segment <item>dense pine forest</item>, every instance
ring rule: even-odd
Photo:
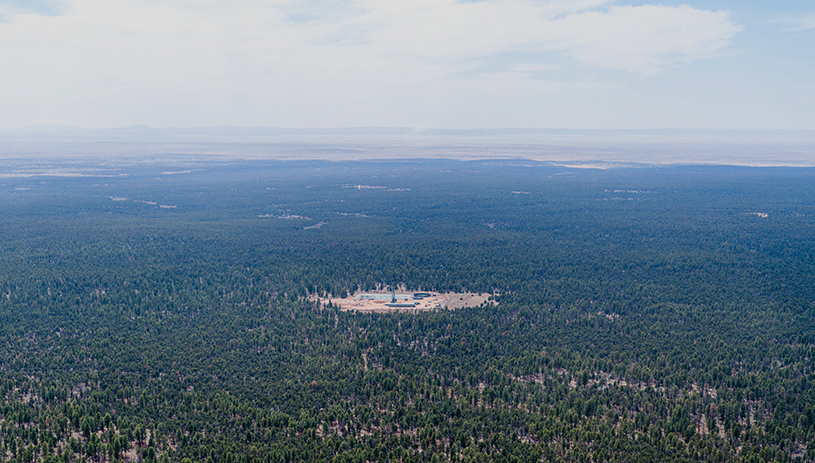
[[[366,162],[249,162],[190,161],[182,164],[5,161],[0,172],[0,461],[21,462],[487,462],[775,462],[815,461],[815,170],[799,168],[674,167],[574,169],[530,162],[417,160]],[[391,285],[417,290],[488,293],[491,301],[478,307],[417,313],[358,314],[319,304],[314,296],[336,296]]]

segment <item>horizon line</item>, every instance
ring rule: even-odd
[[[482,127],[460,128],[433,127],[389,126],[377,126],[291,127],[269,126],[216,125],[208,126],[203,125],[195,126],[152,126],[145,124],[137,124],[126,126],[102,127],[86,127],[49,123],[38,123],[20,127],[0,127],[0,132],[47,132],[70,131],[88,132],[103,131],[121,131],[204,130],[222,129],[233,130],[263,130],[299,132],[304,131],[393,131],[418,133],[435,132],[527,132],[531,133],[538,132],[640,132],[644,133],[653,132],[706,132],[741,133],[748,132],[757,133],[778,132],[815,133],[815,129],[765,128],[677,128],[673,127],[653,128],[588,128],[546,127]]]

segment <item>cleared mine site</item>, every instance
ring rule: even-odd
[[[491,302],[489,293],[461,293],[417,292],[391,292],[378,291],[374,292],[358,292],[343,298],[333,297],[317,298],[322,306],[339,306],[340,310],[379,313],[398,312],[421,311],[444,309],[453,309],[477,306],[483,303]]]

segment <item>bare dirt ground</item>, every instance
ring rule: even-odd
[[[460,308],[477,306],[488,301],[489,293],[449,293],[427,292],[431,296],[420,299],[412,299],[413,292],[401,292],[397,293],[399,303],[417,304],[413,307],[389,307],[385,304],[391,303],[391,299],[387,298],[374,300],[357,298],[362,294],[375,294],[383,296],[390,296],[390,292],[373,291],[375,292],[359,292],[344,298],[327,297],[318,299],[321,305],[339,305],[342,311],[353,311],[377,313],[425,311],[440,309],[447,309],[454,310]]]
[[[478,293],[448,293],[451,297],[447,306],[448,309],[456,309],[466,307],[472,307],[477,306],[488,301],[490,295],[486,293],[476,294]]]

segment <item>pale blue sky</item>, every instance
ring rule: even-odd
[[[251,0],[0,0],[0,128],[48,123],[86,127],[115,127],[142,124],[157,127],[217,126],[333,127],[382,126],[453,128],[497,127],[600,128],[815,129],[815,1],[743,1],[631,2],[602,0],[486,0],[471,2],[416,0],[409,2],[367,0],[283,1]]]

